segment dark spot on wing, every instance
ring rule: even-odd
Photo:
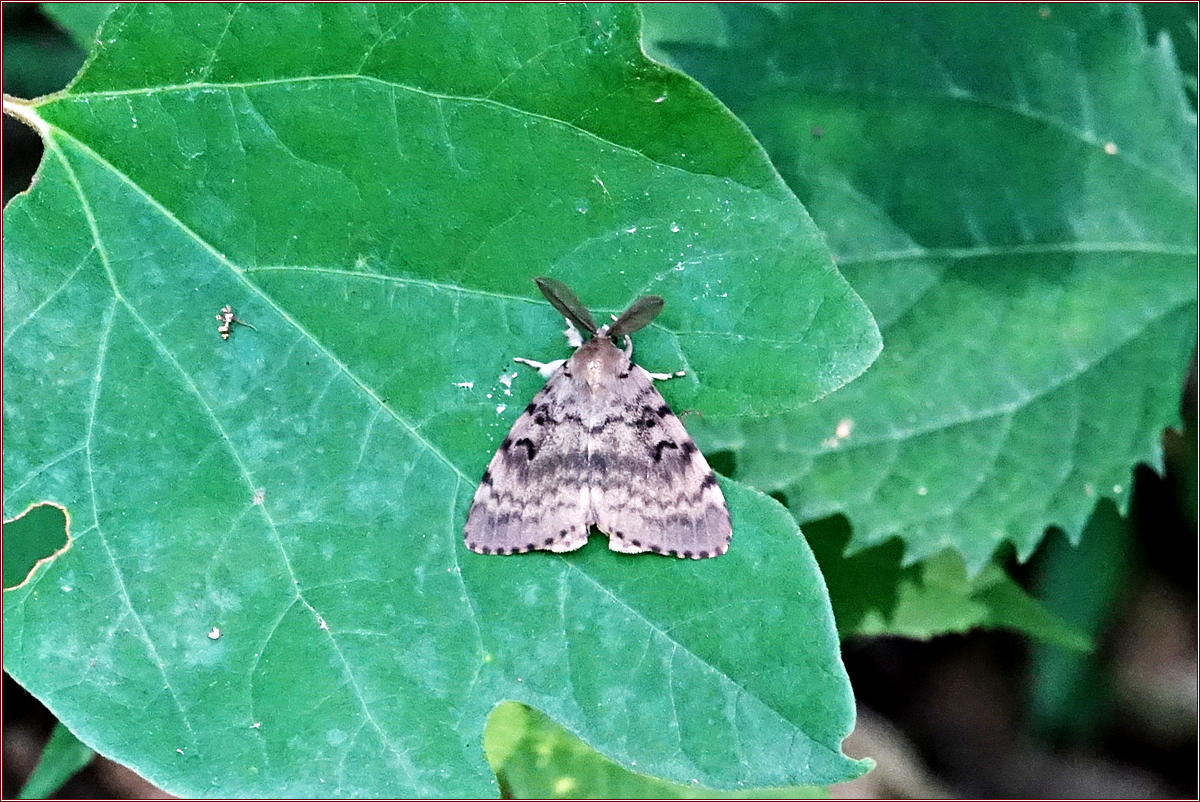
[[[673,449],[678,449],[679,447],[676,443],[664,440],[657,443],[654,448],[653,457],[655,462],[657,463],[661,461],[663,451],[668,448]],[[696,448],[692,445],[693,450]]]
[[[533,442],[528,438],[522,438],[513,443],[514,446],[519,447],[524,446],[527,451],[527,460],[532,461],[537,452],[537,448]]]

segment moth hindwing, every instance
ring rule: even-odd
[[[650,295],[638,300],[610,326],[596,328],[588,311],[564,283],[538,278],[538,286],[557,311],[592,335],[553,373],[514,424],[485,471],[468,514],[464,532],[467,548],[483,554],[512,554],[538,549],[560,552],[572,551],[586,543],[592,525],[609,536],[609,549],[625,553],[651,552],[698,559],[724,554],[731,539],[731,524],[725,501],[711,468],[654,386],[650,373],[631,361],[632,342],[623,351],[613,342],[649,324],[663,307],[663,299]]]

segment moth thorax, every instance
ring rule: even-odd
[[[593,394],[611,389],[613,383],[617,378],[617,374],[624,370],[625,355],[619,350],[605,337],[598,336],[592,338],[579,349],[574,357],[581,363],[578,373]]]

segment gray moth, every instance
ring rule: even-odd
[[[731,540],[731,518],[712,470],[652,382],[672,375],[652,374],[632,362],[631,334],[651,322],[664,305],[658,296],[643,296],[611,324],[597,328],[588,311],[569,288],[554,279],[537,278],[539,289],[568,322],[568,338],[577,349],[569,359],[543,364],[521,359],[549,378],[516,421],[481,477],[464,529],[466,547],[482,554],[505,555],[536,550],[568,552],[584,546],[592,526],[609,536],[609,549],[623,553],[649,552],[698,559],[723,555]],[[593,335],[585,343],[575,327]],[[624,339],[624,350],[615,344]]]

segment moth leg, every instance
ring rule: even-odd
[[[686,371],[682,370],[671,373],[653,373],[639,366],[634,365],[640,370],[651,380],[663,381],[672,378],[686,376]],[[632,363],[632,354],[633,350],[631,337],[625,336],[625,355]]]
[[[570,319],[564,318],[567,327],[563,333],[569,345],[574,348],[580,348],[583,344],[583,339],[581,334]]]
[[[552,361],[548,363],[543,363],[519,357],[514,357],[513,361],[525,364],[536,369],[544,378],[548,378],[564,364],[568,360],[562,359]]]
[[[640,366],[635,366],[645,374],[649,378],[652,380],[664,381],[673,378],[686,376],[686,370],[681,370],[671,373],[654,373],[646,370]]]

